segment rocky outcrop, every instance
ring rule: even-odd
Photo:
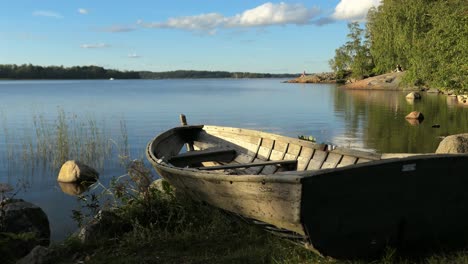
[[[317,73],[319,74],[304,75],[292,80],[286,81],[286,83],[335,83],[336,81],[336,75],[333,73]]]
[[[345,84],[342,88],[353,89],[381,90],[420,90],[416,87],[406,87],[401,85],[402,79],[405,73],[406,72],[394,72],[385,74],[372,77]]]
[[[468,133],[464,133],[464,134],[451,135],[443,139],[439,145],[436,151],[436,153],[440,154],[443,153],[468,153]]]
[[[50,242],[50,228],[47,216],[41,208],[33,204],[20,199],[6,199],[0,202],[0,223],[1,231],[4,235],[9,234],[4,238],[8,241],[7,245],[13,250],[12,254],[17,257],[21,257],[29,253],[36,245],[48,246]]]
[[[94,169],[86,165],[74,160],[69,160],[63,164],[59,172],[58,176],[57,181],[67,183],[75,183],[85,181],[95,181],[99,178],[99,173]]]

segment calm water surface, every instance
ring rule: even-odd
[[[56,182],[58,167],[51,170],[25,169],[21,156],[8,154],[12,147],[20,149],[34,140],[34,117],[41,117],[52,125],[62,111],[67,118],[78,120],[95,120],[98,127],[107,133],[101,134],[115,140],[122,135],[121,128],[122,121],[126,126],[131,158],[142,158],[148,141],[160,132],[178,125],[178,114],[187,114],[189,124],[207,124],[249,128],[296,137],[300,135],[312,135],[320,142],[328,142],[342,146],[384,152],[434,152],[443,135],[468,132],[468,109],[458,106],[453,98],[440,95],[424,94],[422,100],[414,102],[405,100],[405,93],[390,91],[345,91],[329,84],[286,84],[277,79],[244,79],[240,80],[226,79],[209,79],[205,80],[152,80],[46,81],[0,81],[0,182],[7,182],[15,186],[20,179],[30,186],[16,195],[40,206],[48,215],[52,231],[52,240],[60,240],[77,228],[71,217],[71,210],[79,208],[77,198],[63,193]],[[118,155],[112,155],[99,169],[102,183],[107,184],[112,177],[122,175],[125,171],[116,161]],[[426,119],[419,125],[411,124],[403,118],[411,111],[421,111]],[[17,158],[16,162],[8,161],[11,156]],[[435,124],[439,124],[441,128],[431,128]]]

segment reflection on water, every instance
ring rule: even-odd
[[[344,121],[351,131],[362,129],[363,147],[381,152],[433,153],[440,142],[441,137],[451,134],[462,133],[468,131],[468,111],[455,102],[449,97],[442,95],[423,93],[421,100],[407,101],[405,97],[406,92],[390,91],[348,90],[335,89],[335,105],[337,112],[346,112]],[[405,116],[412,111],[422,112],[425,118],[424,123],[417,120],[405,120]]]
[[[17,195],[22,198],[38,205],[48,214],[52,232],[52,240],[60,240],[77,228],[71,217],[71,210],[79,206],[75,195],[85,190],[79,186],[63,186],[56,181],[59,166],[45,170],[38,166],[30,168],[23,162],[23,158],[38,157],[38,152],[47,156],[57,147],[56,135],[60,134],[71,143],[72,149],[84,150],[80,156],[98,163],[97,169],[100,174],[100,183],[107,187],[112,178],[125,174],[125,169],[119,164],[119,154],[130,159],[144,158],[144,149],[150,139],[169,128],[179,125],[179,113],[186,113],[189,124],[206,124],[248,128],[295,137],[299,135],[314,136],[318,142],[333,143],[340,146],[374,150],[380,152],[434,152],[440,140],[440,136],[468,131],[468,108],[461,106],[446,96],[425,94],[421,100],[410,102],[405,101],[406,93],[391,91],[342,90],[331,84],[289,84],[277,79],[234,80],[204,79],[200,80],[117,80],[110,82],[105,80],[75,81],[0,81],[0,115],[1,119],[0,142],[0,181],[16,186],[19,179],[24,179],[31,187]],[[425,121],[415,126],[405,121],[405,116],[412,111],[420,111],[425,115]],[[97,152],[87,156],[88,150],[100,144],[105,149],[111,145],[113,150],[110,155],[101,155]],[[89,193],[103,191],[90,188]],[[435,124],[439,124],[441,128],[431,128]],[[81,159],[70,155],[67,159]],[[38,149],[34,147],[37,143],[42,147]],[[12,167],[4,162],[10,160]]]
[[[65,193],[72,196],[77,196],[83,193],[88,190],[93,183],[91,182],[71,183],[67,183],[59,182],[58,183],[63,193]]]

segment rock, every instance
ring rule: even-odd
[[[92,220],[82,228],[79,230],[78,237],[83,243],[99,240],[98,239],[108,238],[130,231],[131,225],[123,220],[114,210],[100,210]]]
[[[440,93],[440,90],[435,88],[431,88],[426,91],[428,93]]]
[[[468,96],[466,95],[458,95],[457,98],[458,102],[461,103],[467,103],[468,101]]]
[[[448,136],[442,140],[437,149],[435,153],[441,154],[442,153],[468,153],[468,133],[463,133],[465,134],[460,134]]]
[[[50,228],[47,216],[41,208],[33,204],[20,199],[6,199],[1,201],[0,220],[2,224],[2,232],[15,235],[19,235],[19,237],[10,237],[8,245],[14,250],[13,254],[17,257],[21,257],[29,253],[36,245],[48,246],[50,242]],[[24,238],[20,238],[22,234]]]
[[[424,117],[422,113],[417,111],[414,111],[410,113],[404,118],[409,119],[415,119],[421,121],[425,118]]]
[[[407,95],[406,96],[407,99],[421,99],[421,94],[417,92],[412,92]]]
[[[62,182],[69,183],[87,181],[95,181],[98,179],[99,173],[94,169],[86,165],[74,160],[69,160],[63,164],[61,168],[58,176],[57,181]]]
[[[30,253],[15,263],[18,264],[42,264],[49,263],[50,261],[48,257],[49,251],[49,249],[45,247],[41,246],[36,246]]]

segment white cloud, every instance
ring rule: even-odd
[[[338,20],[364,20],[367,14],[368,10],[372,7],[376,7],[381,4],[381,0],[341,0],[335,8],[335,12],[333,13],[332,18]]]
[[[273,25],[296,24],[306,24],[310,22],[310,19],[319,14],[319,8],[313,8],[309,9],[301,4],[287,4],[282,2],[278,4],[274,4],[269,2],[252,9],[244,11],[244,12],[228,19],[227,27],[245,27],[268,26]]]
[[[288,4],[283,2],[276,4],[268,2],[252,9],[247,10],[241,13],[230,17],[226,17],[218,13],[209,13],[192,16],[170,18],[165,22],[144,23],[141,19],[137,23],[142,26],[150,28],[169,28],[193,31],[202,31],[211,34],[215,34],[217,29],[224,28],[266,27],[267,26],[292,24],[301,25],[310,23],[311,19],[320,13],[319,8],[308,8],[301,4]]]
[[[107,48],[111,46],[108,44],[102,43],[99,43],[95,44],[83,44],[79,47],[86,49],[90,49]]]
[[[137,58],[141,58],[141,56],[136,54],[137,53],[131,53],[133,54],[128,54],[128,58],[135,58],[133,59]]]
[[[84,14],[85,15],[89,13],[87,9],[81,8],[79,8],[78,11],[80,14]]]
[[[36,16],[48,17],[60,19],[64,17],[62,15],[58,13],[53,11],[43,10],[38,10],[33,12],[33,15]]]

